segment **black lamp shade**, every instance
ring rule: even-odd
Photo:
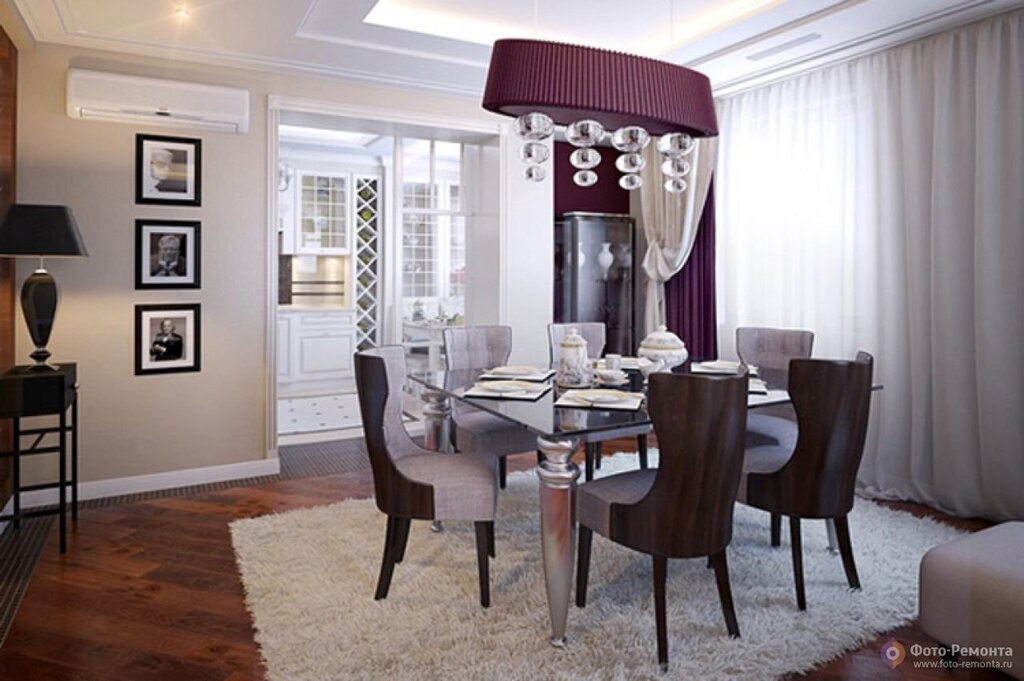
[[[88,254],[75,220],[68,206],[24,204],[12,204],[0,228],[0,256],[87,256]]]

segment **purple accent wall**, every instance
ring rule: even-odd
[[[597,184],[586,188],[577,186],[573,181],[573,176],[576,170],[569,162],[569,156],[576,147],[564,142],[555,142],[553,153],[554,193],[554,205],[555,215],[561,215],[567,212],[576,211],[629,214],[629,192],[619,187],[618,182],[620,174],[613,163],[619,152],[612,148],[597,148],[602,155],[601,164],[595,169],[599,178]]]
[[[668,328],[679,336],[686,345],[692,360],[699,361],[718,358],[715,283],[715,215],[714,184],[712,180],[700,222],[697,238],[690,256],[682,270],[666,282],[665,288],[666,318]]]

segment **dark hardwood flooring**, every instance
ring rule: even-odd
[[[264,678],[234,562],[228,527],[230,520],[372,495],[372,479],[369,470],[301,480],[289,480],[189,496],[155,499],[127,505],[84,509],[68,541],[68,553],[62,557],[58,552],[56,531],[52,532],[28,591],[0,653],[0,681],[247,681]],[[883,668],[878,657],[881,646],[892,635],[908,645],[914,642],[933,644],[913,623],[888,634],[805,675],[791,678],[822,679],[1006,679],[1002,674],[911,670],[905,665],[893,672]],[[986,526],[985,522],[954,519],[914,504],[895,504],[904,509],[972,530]],[[510,458],[510,470],[524,470],[536,464],[533,453]],[[605,444],[608,452],[631,447],[629,442]]]

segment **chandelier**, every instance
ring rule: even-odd
[[[553,136],[556,125],[566,125],[565,138],[575,148],[570,157],[576,184],[585,188],[596,184],[601,154],[597,147],[610,136],[610,143],[619,154],[614,164],[621,174],[618,185],[629,191],[643,186],[640,174],[646,162],[642,152],[655,137],[666,191],[677,193],[685,191],[691,166],[686,157],[695,149],[695,138],[718,135],[710,81],[703,74],[675,64],[608,50],[539,40],[507,39],[494,42],[482,106],[491,112],[516,117],[515,128],[523,142],[519,154],[525,165],[524,178],[540,182],[547,176],[543,164],[549,157],[548,147],[540,142]]]

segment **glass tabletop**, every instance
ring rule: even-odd
[[[480,377],[487,369],[477,369],[426,371],[408,374],[411,380],[428,388],[442,393],[459,401],[523,426],[537,435],[548,438],[557,436],[572,437],[652,424],[645,404],[635,411],[595,407],[587,408],[556,407],[555,402],[568,390],[555,385],[553,377],[541,383],[551,388],[536,400],[523,399],[466,397],[464,393],[480,381]],[[754,408],[787,403],[790,395],[784,390],[769,390],[768,395],[750,394],[747,407]],[[645,392],[643,375],[636,371],[627,371],[628,383],[620,386],[606,386],[611,389],[631,392]],[[594,388],[605,388],[596,384]]]

